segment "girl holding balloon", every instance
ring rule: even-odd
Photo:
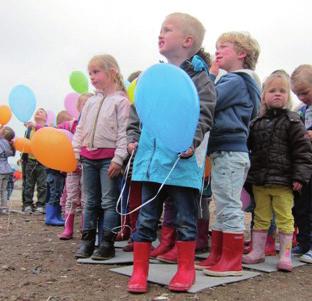
[[[126,93],[118,64],[114,57],[106,54],[93,57],[89,62],[88,69],[91,81],[96,90],[95,95],[89,98],[81,114],[80,120],[73,138],[73,146],[76,158],[82,162],[83,172],[83,187],[85,194],[86,202],[83,214],[83,225],[82,236],[79,248],[75,254],[76,258],[82,258],[92,256],[93,259],[100,260],[107,259],[115,256],[114,242],[119,222],[116,205],[119,194],[119,187],[121,167],[128,155],[127,151],[126,130],[130,106]],[[94,251],[96,232],[96,225],[101,214],[103,214],[103,236],[98,249]]]

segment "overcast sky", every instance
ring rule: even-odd
[[[291,73],[298,64],[311,63],[312,43],[311,0],[280,0],[268,1],[232,0],[215,1],[203,0],[144,0],[137,1],[73,0],[0,0],[0,35],[1,39],[0,54],[1,79],[0,88],[0,104],[7,104],[11,88],[18,84],[24,84],[30,87],[35,93],[38,105],[56,113],[64,108],[64,97],[72,91],[68,81],[69,75],[73,70],[85,71],[89,60],[94,54],[109,53],[117,58],[125,79],[131,72],[139,69],[143,70],[163,58],[158,54],[157,39],[161,24],[167,14],[177,11],[189,13],[196,17],[204,24],[206,31],[204,46],[207,51],[214,53],[215,41],[222,32],[235,30],[247,31],[258,40],[261,47],[260,58],[256,70],[261,79],[276,69],[282,68]],[[25,128],[13,117],[9,125],[15,128],[18,136],[22,136]]]

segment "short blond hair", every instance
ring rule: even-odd
[[[56,120],[56,124],[59,125],[59,124],[64,122],[67,121],[71,121],[73,118],[73,116],[65,110],[60,111],[57,115]]]
[[[295,85],[299,83],[306,83],[312,85],[312,65],[308,64],[304,64],[300,65],[295,69],[291,75],[291,81],[292,85]]]
[[[193,45],[191,49],[190,50],[190,55],[192,56],[194,55],[201,49],[205,34],[205,29],[202,23],[196,18],[186,13],[175,12],[168,15],[166,18],[177,18],[180,23],[182,32],[186,35],[190,35],[193,39]]]
[[[291,109],[292,105],[291,94],[290,82],[290,78],[288,74],[283,70],[279,69],[281,70],[276,70],[269,75],[265,80],[262,86],[261,105],[260,111],[260,115],[263,115],[267,110],[267,106],[266,108],[264,97],[265,99],[265,93],[267,92],[268,88],[272,82],[273,81],[277,79],[281,79],[286,83],[288,96],[287,102],[284,108]]]
[[[111,55],[109,54],[103,54],[101,55],[97,55],[92,58],[89,62],[89,66],[93,63],[97,64],[106,72],[111,76],[116,84],[118,89],[122,91],[126,92],[126,87],[125,89],[123,78],[121,74],[119,66],[116,59]]]
[[[218,38],[217,43],[217,44],[221,42],[228,42],[233,43],[236,50],[246,52],[246,57],[244,58],[243,67],[247,69],[255,70],[255,69],[258,59],[260,52],[260,47],[257,41],[253,38],[251,36],[248,32],[243,32],[231,31],[233,32],[228,32],[224,33]]]

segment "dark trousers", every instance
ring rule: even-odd
[[[299,245],[303,250],[308,250],[312,248],[312,177],[308,184],[304,185],[300,193],[295,193],[295,200],[294,204],[293,213],[295,220],[295,225],[297,225],[299,232],[297,238]]]
[[[35,160],[28,159],[25,169],[25,180],[23,205],[24,209],[27,206],[33,206],[33,199],[35,187],[37,184],[37,198],[38,200],[36,206],[38,207],[42,207],[45,205],[47,188],[47,182],[46,184],[47,178],[46,171],[45,167]]]

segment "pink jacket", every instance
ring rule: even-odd
[[[121,166],[128,155],[127,150],[126,129],[129,116],[130,104],[125,92],[118,91],[105,97],[101,92],[97,92],[96,95],[89,98],[84,107],[77,127],[72,142],[76,158],[79,159],[81,147],[87,147],[88,150],[94,150],[100,148],[115,148],[115,154],[112,160]]]

